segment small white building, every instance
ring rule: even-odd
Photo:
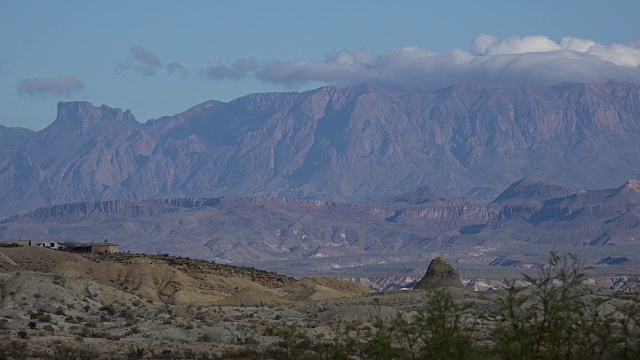
[[[66,246],[66,244],[58,242],[38,242],[38,244],[36,245],[43,247],[56,250],[61,250],[65,248]]]

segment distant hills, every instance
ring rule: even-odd
[[[80,242],[101,240],[106,237],[119,244],[121,249],[153,254],[170,253],[223,262],[252,264],[276,262],[290,270],[295,268],[316,269],[320,272],[334,269],[373,266],[393,262],[408,263],[430,259],[435,254],[444,254],[463,264],[492,265],[543,263],[551,248],[567,248],[574,252],[589,253],[594,263],[609,264],[606,259],[624,258],[627,265],[640,262],[637,251],[626,253],[629,246],[636,246],[640,240],[640,181],[632,180],[619,187],[607,190],[585,190],[523,178],[509,187],[492,202],[470,197],[446,197],[424,189],[378,201],[351,203],[285,198],[257,197],[239,198],[235,197],[140,200],[122,200],[56,205],[0,221],[0,239],[43,239]]]
[[[379,89],[367,84],[341,89],[329,86],[302,93],[251,94],[228,103],[209,101],[176,115],[139,123],[130,112],[82,102],[59,103],[56,120],[42,131],[0,127],[0,216],[7,216],[54,204],[122,200],[121,205],[145,211],[188,211],[164,201],[133,201],[137,199],[161,199],[265,196],[332,201],[359,201],[395,197],[423,188],[412,195],[415,206],[425,205],[438,194],[493,199],[513,182],[528,176],[571,185],[560,188],[513,189],[491,205],[470,203],[464,210],[445,207],[459,216],[441,215],[457,226],[486,226],[477,235],[491,228],[496,220],[518,215],[524,224],[549,225],[554,239],[562,234],[562,220],[585,217],[604,218],[597,206],[587,207],[593,201],[611,201],[624,195],[584,192],[565,197],[574,189],[612,188],[640,175],[640,86],[628,84],[564,84],[548,88],[508,88],[481,84],[465,83],[427,94]],[[638,209],[620,208],[619,217],[606,217],[605,232],[595,228],[583,231],[583,241],[598,244],[620,241],[615,228],[632,226]],[[383,232],[396,222],[404,221],[403,211],[436,211],[406,209],[385,215],[378,230]],[[423,234],[399,237],[405,240],[393,246],[436,241]],[[321,239],[341,239],[338,229],[326,224]],[[226,252],[240,251],[231,247],[214,250],[207,256],[224,257]],[[299,256],[312,254],[317,245],[301,246]],[[288,210],[266,205],[263,211],[280,212]],[[244,254],[249,258],[262,258],[267,255],[259,252]],[[327,206],[348,206],[321,202],[317,212]],[[141,238],[157,231],[152,229],[141,230]],[[248,200],[231,200],[235,204],[255,204]],[[265,198],[264,203],[293,204]],[[524,203],[510,204],[515,195]],[[631,191],[633,183],[618,191]],[[171,228],[180,225],[154,224]],[[231,206],[228,199],[221,208]]]

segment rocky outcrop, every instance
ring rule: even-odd
[[[459,274],[453,266],[447,260],[442,257],[438,257],[432,260],[424,277],[415,285],[413,289],[424,289],[428,290],[446,287],[465,288],[460,278]]]

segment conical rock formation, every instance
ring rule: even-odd
[[[414,287],[414,289],[433,289],[447,287],[465,288],[460,279],[459,273],[455,269],[447,260],[442,257],[438,257],[432,260],[425,275]]]

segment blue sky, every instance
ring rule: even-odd
[[[483,81],[513,85],[547,86],[564,81],[602,82],[607,81],[640,82],[640,1],[321,1],[18,1],[0,0],[0,125],[42,129],[54,120],[57,101],[81,100],[132,110],[139,121],[177,113],[206,100],[215,99],[227,101],[252,92],[306,90],[326,84],[344,86],[369,81],[382,87],[427,91],[465,81]]]

